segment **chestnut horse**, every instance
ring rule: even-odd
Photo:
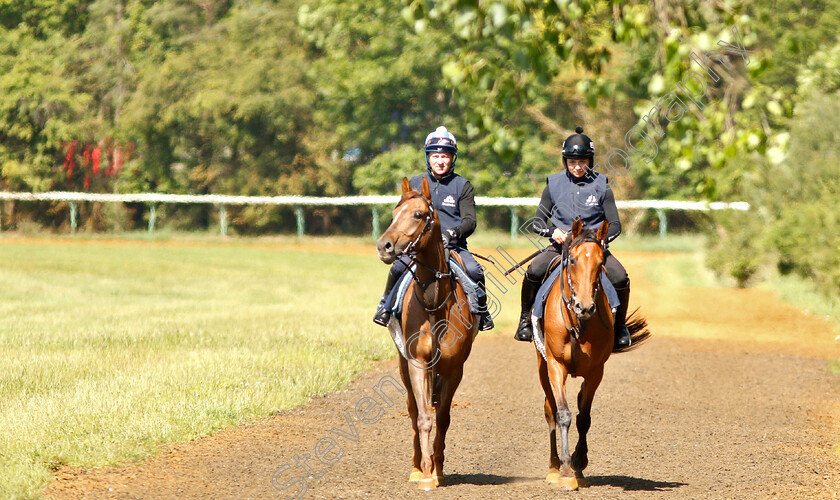
[[[582,473],[588,464],[586,436],[591,424],[590,413],[595,393],[602,380],[605,364],[612,352],[626,352],[637,347],[651,336],[644,319],[629,318],[626,325],[631,334],[631,346],[614,349],[613,315],[605,292],[600,286],[600,276],[604,266],[604,250],[609,223],[604,221],[597,231],[583,230],[581,220],[576,219],[563,247],[563,270],[546,297],[543,325],[545,353],[545,359],[537,352],[540,381],[545,394],[545,415],[549,428],[550,450],[550,469],[545,481],[566,489],[574,490],[586,484]],[[572,418],[566,398],[566,381],[569,374],[584,377],[577,400],[579,411],[576,422],[579,438],[574,454],[570,457],[568,433]],[[559,425],[561,436],[561,453],[558,458],[556,430]]]
[[[393,221],[377,242],[378,257],[388,265],[403,255],[408,255],[416,265],[413,280],[404,296],[400,319],[392,317],[389,327],[400,352],[400,373],[408,394],[407,404],[413,430],[413,468],[408,481],[418,481],[418,489],[430,490],[443,483],[443,472],[445,437],[450,424],[450,407],[455,392],[462,378],[463,366],[469,355],[478,326],[477,316],[471,314],[463,287],[454,278],[449,266],[448,253],[443,246],[439,218],[432,205],[432,200],[427,180],[423,178],[421,192],[413,191],[407,178],[402,180],[402,197],[393,212]],[[433,452],[430,446],[433,416],[436,430]]]

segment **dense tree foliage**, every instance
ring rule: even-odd
[[[750,202],[754,208],[748,216],[719,215],[717,230],[722,237],[716,240],[709,258],[711,264],[744,284],[765,265],[775,265],[781,273],[796,273],[813,281],[818,288],[835,297],[840,283],[840,238],[834,228],[838,220],[838,195],[840,191],[840,107],[837,103],[840,86],[840,48],[833,25],[840,5],[834,2],[816,6],[797,3],[772,13],[765,9],[758,9],[757,19],[762,19],[769,32],[777,35],[773,42],[765,42],[766,51],[775,51],[770,67],[762,77],[766,83],[775,85],[793,109],[792,117],[773,123],[784,147],[769,156],[739,155],[743,180],[737,195]],[[805,15],[812,27],[812,39],[790,30],[796,15]],[[774,19],[787,20],[780,27]],[[817,39],[828,43],[814,43]]]
[[[838,173],[835,101],[840,87],[840,43],[837,38],[840,1],[698,0],[619,1],[615,0],[402,0],[398,2],[347,0],[28,0],[0,2],[0,188],[16,191],[74,190],[108,192],[340,195],[394,193],[401,178],[424,170],[420,144],[428,132],[443,123],[460,138],[459,172],[469,177],[480,196],[535,196],[558,163],[559,143],[579,124],[597,141],[596,163],[613,179],[619,198],[641,197],[751,201],[751,213],[716,214],[710,229],[718,234],[709,262],[743,283],[765,264],[811,276],[827,288],[838,285],[837,244],[832,227]],[[295,220],[287,210],[231,207],[233,226],[244,233],[283,229]],[[142,227],[148,214],[145,207],[124,207],[108,212],[95,205],[82,207],[82,216],[91,228]],[[67,223],[58,206],[5,204],[3,227],[27,220],[54,227]],[[169,221],[186,228],[210,225],[214,207],[168,208]],[[324,230],[343,224],[326,208],[317,214]],[[820,242],[821,254],[802,253],[806,237]]]

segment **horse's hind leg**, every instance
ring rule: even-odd
[[[583,480],[583,470],[588,466],[588,457],[587,434],[591,425],[591,409],[595,393],[603,377],[603,365],[600,369],[594,370],[589,376],[585,378],[578,395],[578,403],[579,413],[576,420],[576,426],[578,431],[579,437],[572,459],[572,463],[580,484]]]
[[[556,409],[556,404],[552,392],[551,385],[548,380],[547,366],[545,361],[539,352],[537,352],[538,368],[540,382],[546,396],[544,406],[545,417],[549,428],[550,456],[550,467],[549,472],[546,477],[546,481],[552,483],[557,483],[560,477],[560,460],[558,455],[556,435],[556,423],[555,419]]]

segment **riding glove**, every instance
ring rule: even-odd
[[[443,246],[448,249],[453,249],[456,247],[457,241],[455,230],[450,228],[442,232]]]

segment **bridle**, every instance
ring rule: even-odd
[[[416,284],[424,290],[430,285],[444,278],[449,278],[451,282],[450,292],[438,306],[428,308],[417,294],[417,287],[414,288],[414,296],[427,312],[431,313],[440,310],[448,301],[450,296],[454,293],[455,289],[454,277],[448,262],[448,258],[444,257],[449,272],[444,273],[423,263],[417,259],[416,251],[414,252],[415,247],[426,233],[432,230],[434,223],[434,207],[426,198],[421,195],[416,195],[404,200],[419,198],[426,204],[428,211],[423,229],[420,232],[402,251],[397,254],[397,257],[406,256],[410,259],[412,263],[422,267],[432,272],[434,276],[431,280],[421,282],[410,266],[407,267],[411,273]],[[437,303],[439,286],[436,286],[433,303]]]
[[[571,249],[583,243],[589,242],[599,244],[603,252],[604,242],[590,237],[584,237],[571,242],[564,249],[561,265],[566,277],[565,283],[561,280],[561,297],[566,308],[570,319],[574,324],[570,326],[566,325],[567,330],[572,334],[574,338],[580,338],[581,331],[586,329],[587,320],[582,322],[578,317],[573,308],[573,298],[577,295],[571,279],[571,274],[568,270],[570,263],[570,257]],[[596,301],[600,288],[601,283],[600,274],[596,278],[592,296],[594,302]],[[600,269],[601,272],[606,272],[605,262],[602,258]],[[566,286],[569,290],[568,297],[565,293]]]
[[[433,206],[421,195],[415,195],[405,201],[412,199],[419,198],[427,205],[428,211],[423,229],[421,231],[414,240],[409,243],[401,252],[396,255],[398,258],[404,255],[409,255],[425,233],[431,230],[434,224],[433,214],[434,210]]]

